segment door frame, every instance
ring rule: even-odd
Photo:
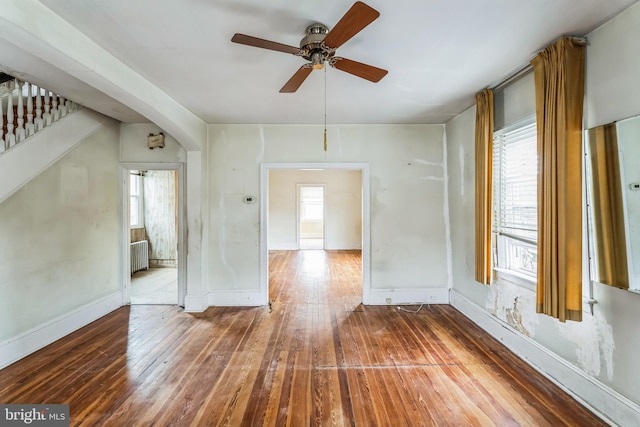
[[[186,293],[186,228],[185,191],[184,164],[176,162],[172,163],[143,163],[128,162],[120,163],[121,209],[121,239],[122,301],[123,305],[131,305],[130,292],[131,283],[130,250],[129,183],[129,175],[131,170],[177,171],[178,187],[178,198],[177,202],[178,210],[177,246],[177,275],[178,297],[178,306],[184,307],[184,301]]]
[[[268,281],[269,277],[268,246],[268,232],[269,170],[325,169],[334,170],[357,170],[361,171],[362,187],[362,301],[365,305],[370,303],[371,284],[370,279],[371,271],[370,252],[370,238],[371,234],[370,225],[370,163],[260,163],[260,272],[260,300],[263,305],[268,305]]]
[[[323,229],[322,228],[323,249],[325,249],[326,237],[326,184],[322,183],[313,183],[309,184],[301,183],[296,183],[296,220],[297,224],[296,233],[296,244],[299,251],[300,249],[301,232],[300,201],[300,187],[319,187],[323,188],[323,217],[322,221]]]

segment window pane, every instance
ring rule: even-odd
[[[137,196],[131,196],[130,199],[130,224],[132,227],[140,224],[139,212],[140,210],[139,204],[139,200]]]
[[[139,195],[140,193],[140,178],[142,178],[138,175],[130,175],[130,195]]]
[[[498,231],[525,238],[534,241],[537,236],[537,143],[535,131],[535,125],[530,125],[513,132],[504,134],[497,137],[494,142],[494,195],[496,203],[494,214],[495,225]]]
[[[318,221],[323,219],[323,208],[322,204],[312,204],[304,204],[302,208],[302,214],[301,216],[303,220],[318,220]]]
[[[518,242],[510,238],[507,247],[507,269],[515,271],[534,277],[537,275],[537,248],[534,246]]]

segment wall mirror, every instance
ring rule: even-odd
[[[586,174],[588,206],[587,215],[591,277],[597,282],[621,288],[640,292],[640,115],[631,118],[589,129],[586,136],[587,161],[585,170]]]

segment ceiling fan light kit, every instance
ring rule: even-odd
[[[303,58],[308,61],[298,70],[280,90],[281,93],[295,93],[312,71],[323,69],[326,63],[337,69],[375,83],[379,81],[387,74],[387,70],[382,69],[355,61],[335,56],[335,52],[338,48],[380,16],[379,12],[362,2],[356,1],[352,6],[338,22],[331,31],[323,24],[315,23],[306,28],[306,35],[302,38],[299,48],[247,35],[236,33],[230,41],[250,46],[292,54]]]

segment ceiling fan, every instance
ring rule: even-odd
[[[237,43],[291,54],[302,57],[310,62],[303,65],[280,90],[280,93],[293,93],[297,90],[314,69],[323,69],[326,62],[333,67],[372,82],[379,82],[389,71],[334,55],[338,48],[379,17],[380,13],[363,2],[357,1],[338,22],[331,31],[323,24],[315,23],[306,28],[306,36],[301,40],[299,48],[255,37],[237,33],[232,37],[231,41]]]

